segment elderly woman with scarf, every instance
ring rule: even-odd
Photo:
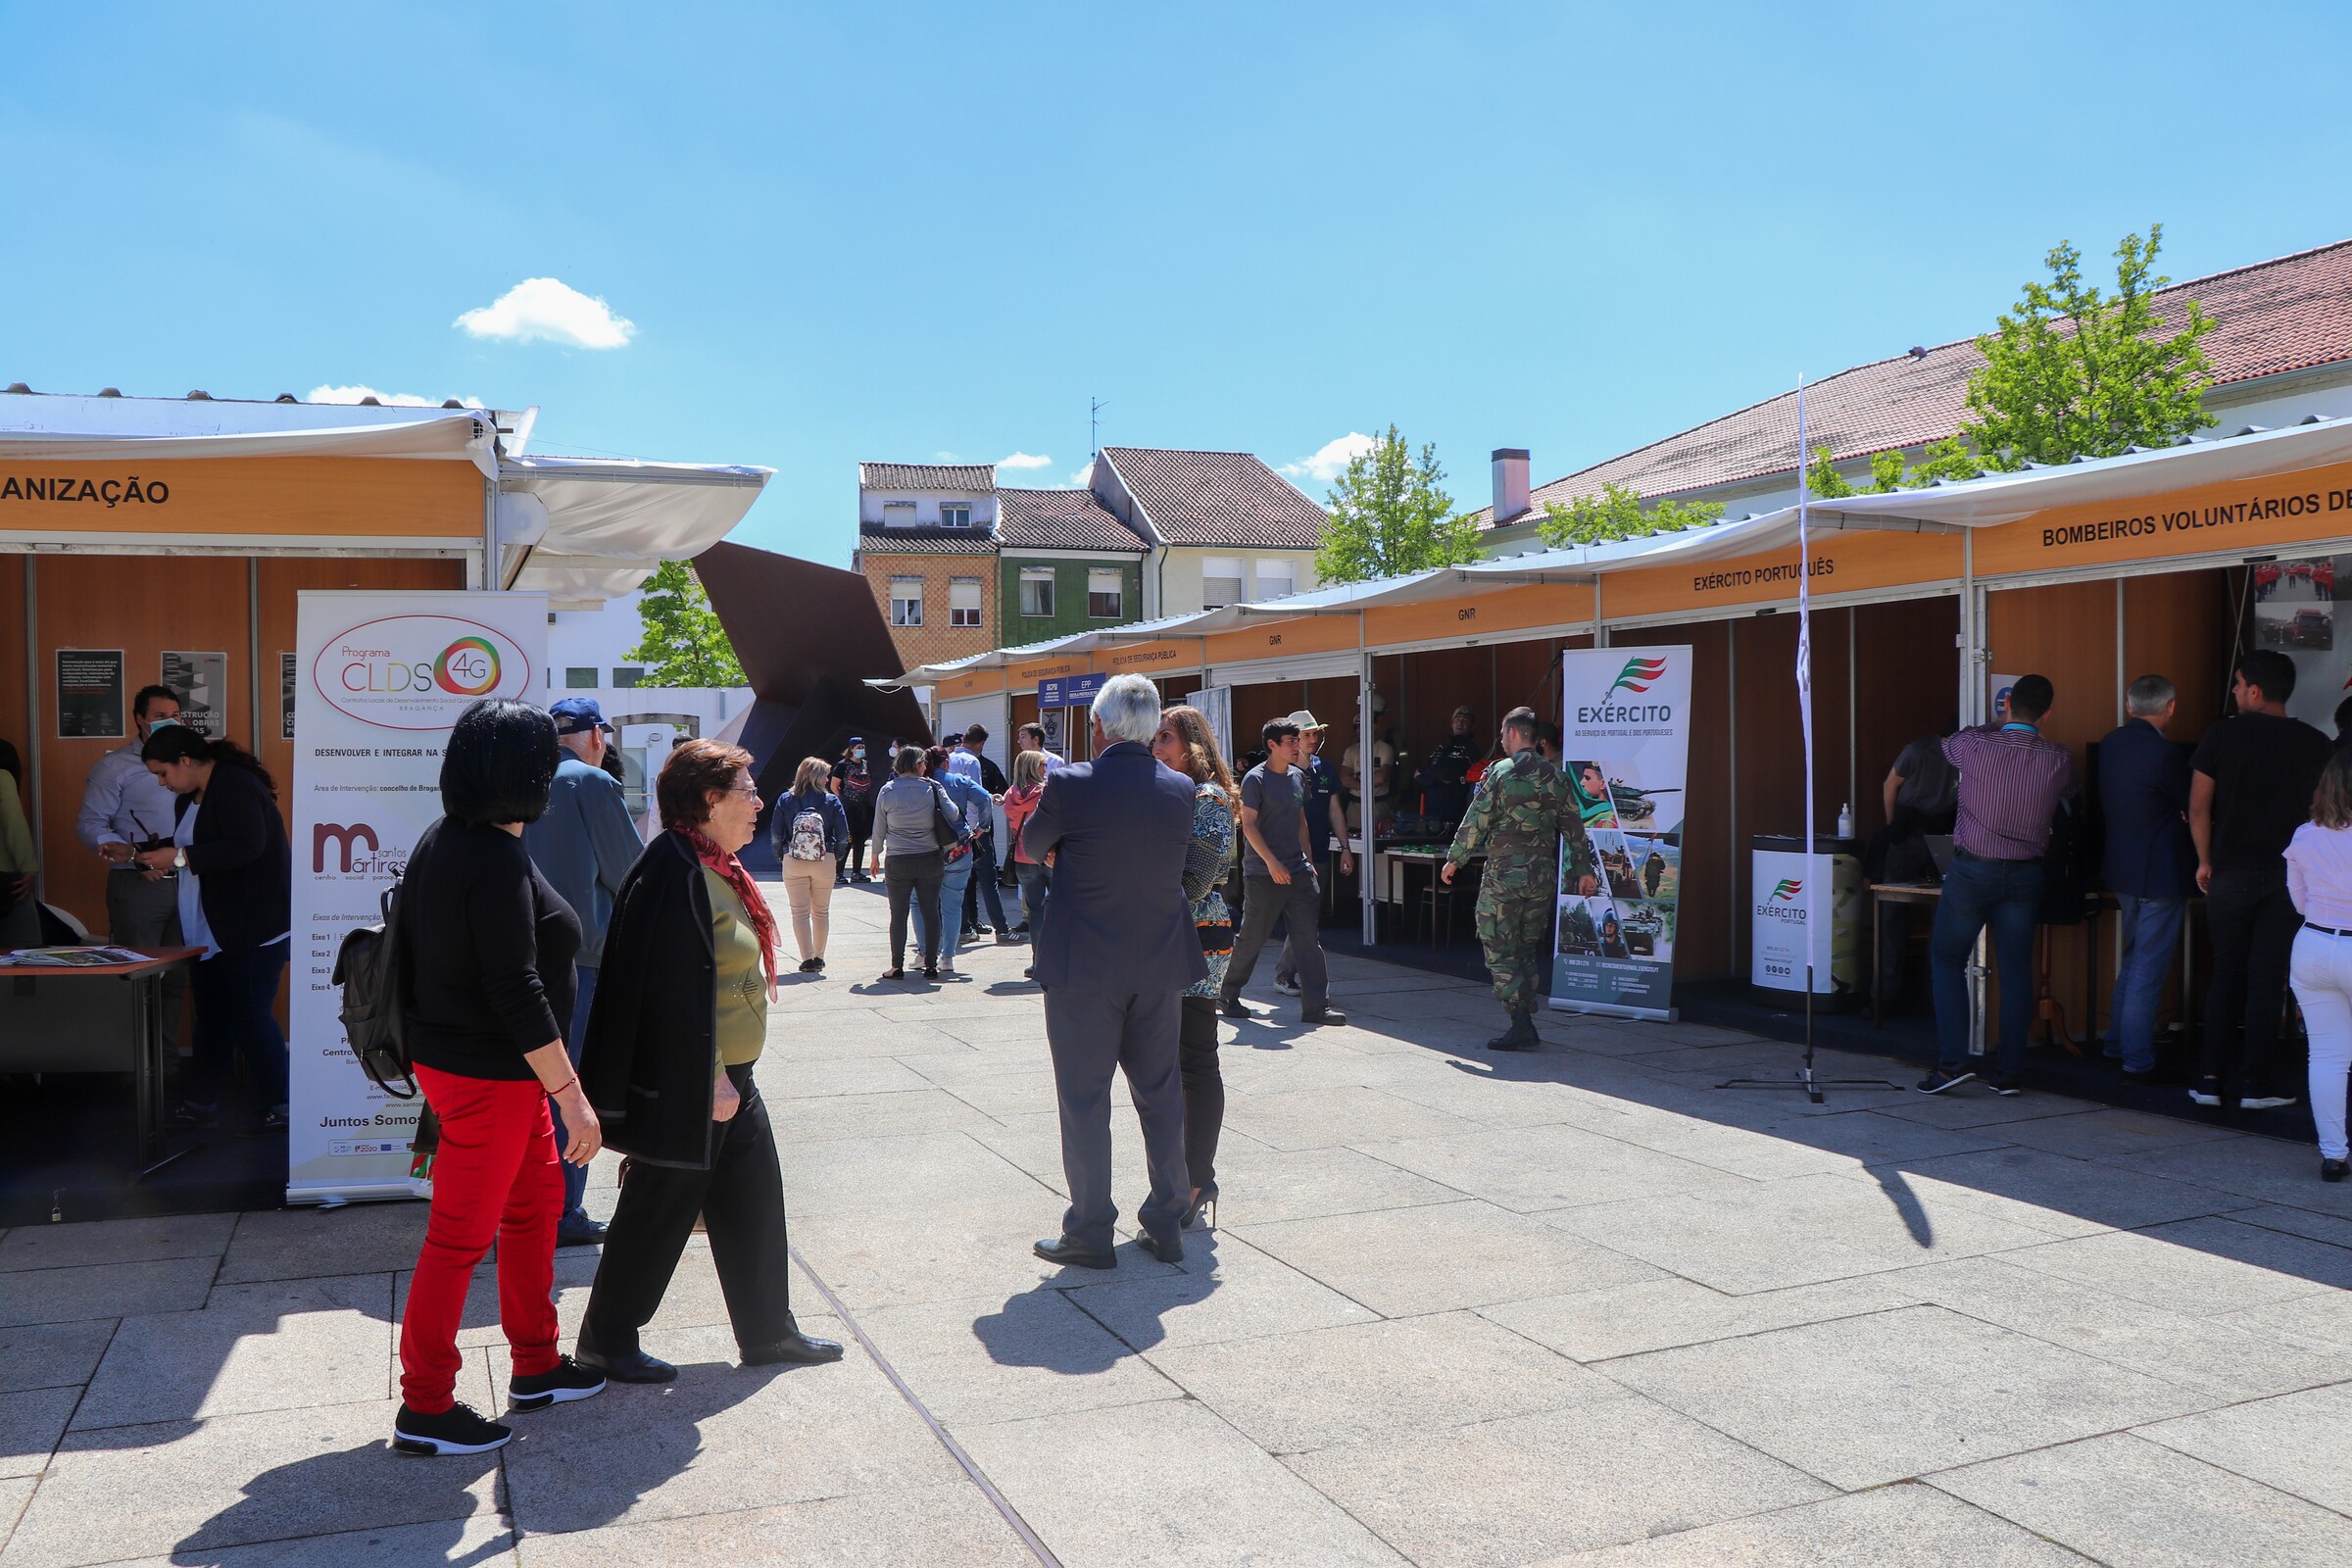
[[[700,738],[673,749],[659,776],[656,795],[663,826],[623,880],[607,933],[607,967],[588,1020],[580,1076],[611,1147],[630,1156],[580,1336],[577,1360],[618,1382],[659,1383],[674,1378],[676,1368],[644,1352],[639,1334],[658,1308],[698,1217],[704,1220],[744,1365],[829,1361],[843,1354],[838,1344],[802,1335],[792,1314],[784,1199],[774,1137],[753,1075],[775,987],[777,931],[772,913],[736,854],[752,841],[760,807],[748,751]]]

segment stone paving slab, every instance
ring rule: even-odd
[[[2111,1568],[2332,1568],[2352,1560],[2352,1519],[2130,1434],[2117,1434],[1939,1474],[1935,1485]]]
[[[1906,1483],[1624,1544],[1550,1559],[1535,1568],[2081,1568],[2088,1560],[1930,1487]]]
[[[818,1280],[1063,1563],[1821,1564],[2351,1561],[2352,1192],[2320,1184],[2309,1148],[2041,1095],[1795,1097],[1713,1088],[1718,1075],[1786,1070],[1788,1049],[1726,1030],[1544,1014],[1542,1052],[1497,1057],[1480,1049],[1499,1021],[1486,988],[1348,956],[1333,966],[1348,1028],[1302,1029],[1261,966],[1254,1023],[1222,1026],[1229,1094],[1218,1230],[1189,1234],[1180,1266],[1120,1247],[1115,1271],[1054,1269],[1029,1254],[1065,1206],[1042,1014],[1021,946],[970,948],[953,985],[878,985],[880,897],[838,900],[829,974],[789,987],[759,1073],[779,1131],[803,1322],[843,1338]],[[396,1322],[424,1223],[420,1204],[16,1230],[0,1237],[0,1565],[660,1561],[1004,1564],[1031,1561],[1019,1537],[858,1343],[837,1367],[742,1370],[704,1242],[691,1244],[647,1343],[686,1367],[680,1382],[517,1417],[517,1442],[487,1461],[395,1461],[386,1448]],[[509,1372],[488,1265],[467,1300],[460,1396],[495,1410]],[[1126,1224],[1144,1185],[1135,1124],[1118,1088],[1113,1147]],[[567,1250],[556,1266],[559,1321],[577,1324],[597,1257]],[[610,1212],[617,1159],[591,1167],[591,1209]],[[1838,1070],[1905,1077],[1859,1056]]]
[[[1627,1396],[1378,1444],[1329,1448],[1288,1460],[1292,1468],[1424,1568],[1499,1568],[1553,1554],[1686,1529],[1828,1495],[1829,1486],[1646,1399]]]
[[[2195,1409],[2205,1401],[2188,1390],[1932,1305],[1839,1319],[1608,1362],[1608,1376],[1845,1491],[1880,1485],[1976,1459],[2037,1447]]]

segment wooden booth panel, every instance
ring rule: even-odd
[[[0,738],[14,742],[21,755],[29,753],[26,712],[24,624],[25,556],[0,554]]]
[[[2179,709],[2169,733],[2175,740],[2194,740],[2223,717],[2236,648],[2231,633],[2234,609],[2230,595],[2230,573],[2218,568],[2124,578],[2124,677],[2127,682],[2144,674],[2161,674],[2175,682]]]
[[[96,934],[106,930],[104,866],[74,836],[74,822],[89,771],[99,758],[134,738],[127,708],[138,688],[159,681],[165,649],[226,655],[225,732],[242,743],[250,738],[247,564],[242,558],[199,557],[168,558],[54,555],[36,562],[39,662],[35,672],[42,694],[42,818],[39,829],[46,898],[76,914]],[[121,649],[124,657],[122,735],[115,738],[58,737],[54,662],[59,649]],[[152,824],[157,833],[170,833],[170,822]]]
[[[1854,760],[1857,830],[1866,839],[1885,825],[1882,784],[1904,746],[1919,738],[1946,733],[1957,723],[1960,655],[1957,648],[1960,599],[1950,597],[1865,606],[1853,610],[1856,657],[1854,672]]]
[[[1736,669],[1735,844],[1732,872],[1733,902],[1742,936],[1746,934],[1753,837],[1758,834],[1801,834],[1804,830],[1805,752],[1795,674],[1799,618],[1790,612],[1726,622]],[[1835,832],[1839,805],[1847,799],[1849,773],[1848,610],[1830,610],[1812,614],[1813,764],[1815,772],[1814,832],[1825,836]]]

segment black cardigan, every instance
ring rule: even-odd
[[[202,910],[215,942],[223,955],[243,955],[289,933],[291,858],[287,834],[276,802],[260,774],[237,762],[215,763],[186,854],[187,868],[197,874]],[[193,795],[176,798],[174,823],[197,803]]]
[[[611,1148],[653,1164],[707,1170],[712,1158],[716,999],[712,910],[700,860],[683,835],[664,831],[650,843],[629,871],[615,898],[584,1043],[579,1076]]]

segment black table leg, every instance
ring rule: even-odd
[[[138,1181],[203,1147],[200,1142],[193,1142],[185,1149],[167,1154],[161,1101],[162,1078],[162,970],[136,976],[133,1012],[134,1049],[134,1081]]]

